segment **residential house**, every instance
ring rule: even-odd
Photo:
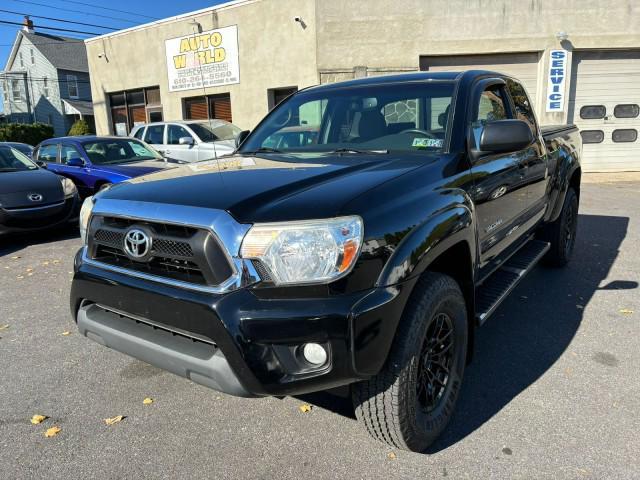
[[[34,31],[32,21],[26,17],[23,28],[18,32],[4,70],[0,72],[0,86],[3,91],[5,121],[13,123],[46,123],[52,125],[56,136],[66,135],[74,121],[79,118],[85,118],[93,127],[93,109],[85,43],[81,39],[64,37]]]

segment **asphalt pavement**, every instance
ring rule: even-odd
[[[0,479],[26,478],[103,479],[130,478],[222,479],[227,478],[304,479],[321,478],[595,478],[640,478],[640,238],[640,182],[583,184],[576,252],[571,265],[559,271],[538,266],[477,334],[475,357],[466,372],[458,408],[448,430],[426,455],[401,452],[371,440],[355,419],[350,401],[336,394],[321,393],[301,398],[238,399],[218,393],[105,348],[79,335],[70,316],[68,302],[73,255],[81,244],[76,232],[57,232],[17,239],[0,239]],[[35,426],[29,421],[34,413],[50,418]],[[44,432],[55,425],[61,428],[59,434],[46,439]],[[124,415],[123,420],[108,427],[103,419]],[[305,414],[298,408],[307,403],[313,408]]]

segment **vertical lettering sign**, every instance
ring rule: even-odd
[[[236,25],[184,36],[165,40],[169,91],[178,91],[240,83],[239,71],[238,34]]]
[[[568,51],[564,50],[552,50],[550,53],[550,58],[547,82],[546,112],[564,112],[565,94],[565,87],[567,68]]]

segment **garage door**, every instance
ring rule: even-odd
[[[602,51],[574,52],[569,100],[568,121],[578,124],[583,138],[583,170],[588,171],[640,171],[640,141],[637,136],[640,129],[640,50],[635,51]]]
[[[423,56],[420,60],[421,70],[436,71],[457,71],[479,69],[492,70],[512,76],[520,80],[524,85],[534,105],[536,105],[537,79],[538,64],[540,56],[540,52],[526,52],[526,53],[446,56]]]

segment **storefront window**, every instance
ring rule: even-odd
[[[113,132],[117,135],[122,136],[127,136],[134,127],[149,122],[162,121],[162,107],[160,101],[160,94],[159,87],[151,87],[112,93],[108,94],[111,111]]]

